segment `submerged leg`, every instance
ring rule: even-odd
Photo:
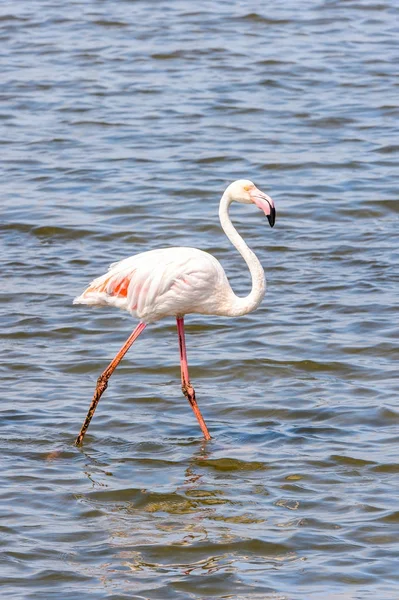
[[[90,407],[85,420],[80,431],[80,432],[75,441],[75,445],[79,446],[83,441],[84,436],[96,409],[98,403],[103,393],[107,387],[109,378],[110,378],[113,372],[133,343],[144,329],[147,325],[144,323],[139,323],[133,332],[120,350],[112,361],[100,376],[97,381],[97,384]]]
[[[211,437],[196,401],[194,388],[192,387],[189,379],[184,330],[184,317],[177,317],[177,326],[179,341],[180,352],[181,370],[182,389],[183,393],[187,398],[198,421],[205,439],[210,441]]]

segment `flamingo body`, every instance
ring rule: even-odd
[[[147,324],[168,316],[181,316],[189,313],[212,314],[223,314],[235,296],[220,262],[210,254],[198,249],[186,247],[173,247],[145,252],[111,264],[107,273],[94,280],[84,292],[74,300],[74,304],[101,305],[111,305],[127,311]]]

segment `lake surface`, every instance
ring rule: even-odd
[[[191,599],[268,600],[393,600],[399,598],[398,323],[399,194],[398,187],[398,9],[395,0],[306,1],[285,3],[91,0],[67,3],[19,0],[2,2],[0,24],[2,57],[0,125],[2,286],[1,291],[1,488],[2,598],[17,600],[182,600]],[[189,405],[181,393],[177,335],[173,318],[148,327],[117,369],[99,405],[81,450],[72,445],[87,411],[97,378],[137,323],[116,309],[72,306],[72,300],[113,261],[145,250],[173,245],[195,246],[212,252],[221,261],[238,295],[248,294],[251,282],[245,264],[219,228],[218,201],[228,183],[244,176],[275,198],[277,222],[272,230],[260,211],[251,206],[232,207],[232,220],[263,263],[268,281],[268,292],[259,310],[239,319],[187,316],[187,343],[191,378],[213,439],[205,444]]]

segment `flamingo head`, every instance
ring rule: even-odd
[[[225,193],[227,194],[231,201],[233,201],[245,204],[254,204],[264,212],[268,220],[271,227],[273,227],[275,223],[276,213],[275,207],[272,198],[257,188],[254,183],[249,180],[241,179],[243,180],[238,180],[229,185]]]

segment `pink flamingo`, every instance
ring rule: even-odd
[[[139,318],[140,322],[113,360],[98,379],[92,402],[75,444],[81,444],[101,396],[107,387],[109,378],[128,350],[148,324],[169,316],[176,317],[180,351],[182,390],[193,410],[206,440],[212,439],[196,401],[195,392],[189,379],[184,330],[184,314],[193,313],[227,316],[240,316],[255,310],[263,299],[266,289],[265,275],[260,262],[231,223],[228,212],[231,203],[254,204],[265,212],[271,227],[274,227],[276,213],[273,200],[248,180],[238,180],[228,186],[220,201],[219,215],[222,228],[229,239],[245,260],[252,278],[252,289],[249,295],[243,298],[236,296],[219,261],[210,254],[198,249],[186,247],[174,247],[144,252],[112,264],[106,274],[94,280],[82,294],[74,300],[74,304],[101,305],[112,305],[125,310]]]

